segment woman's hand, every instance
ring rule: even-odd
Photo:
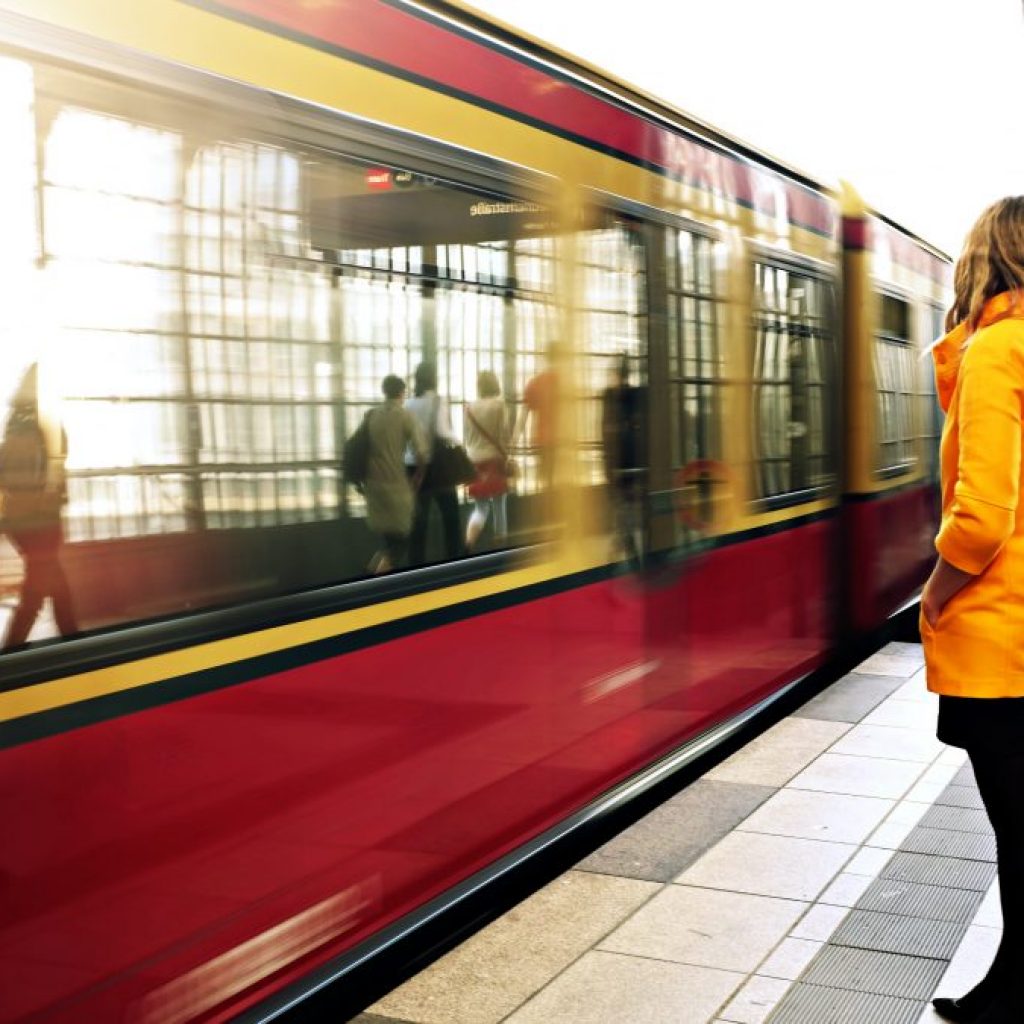
[[[924,588],[921,601],[922,613],[929,626],[934,627],[943,609],[950,599],[972,580],[974,576],[957,568],[940,557]]]
[[[922,595],[921,605],[923,617],[930,627],[934,628],[941,613],[943,606],[936,601],[933,596],[929,594],[929,589],[927,585]]]

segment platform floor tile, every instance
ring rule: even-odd
[[[897,852],[881,870],[880,877],[908,881],[949,888],[970,889],[985,893],[996,877],[996,865],[992,862],[966,860],[952,857],[914,853],[901,850]]]
[[[853,727],[832,749],[835,753],[908,761],[929,764],[944,752],[943,745],[932,735],[923,733],[917,730],[891,726],[870,725],[862,723]]]
[[[828,946],[801,979],[805,983],[836,989],[843,989],[918,1000],[928,999],[942,976],[946,967],[945,961],[913,956],[835,946]]]
[[[706,779],[781,787],[833,745],[851,727],[847,723],[794,718],[787,718],[780,722],[707,773]]]
[[[760,966],[758,970],[760,975],[795,982],[823,947],[822,942],[789,936],[783,940]]]
[[[853,671],[860,673],[889,676],[905,679],[919,672],[924,662],[921,650],[914,651],[907,648],[898,648],[889,644],[885,649],[869,657]]]
[[[982,809],[963,808],[943,805],[936,805],[929,809],[920,821],[921,827],[940,829],[986,835],[993,834],[987,813]]]
[[[666,883],[697,860],[777,791],[771,787],[701,779],[660,806],[579,863],[578,870]]]
[[[874,877],[845,872],[837,876],[831,884],[818,898],[818,902],[826,905],[850,908],[854,906],[873,882]]]
[[[808,907],[804,902],[676,885],[664,889],[600,944],[602,950],[746,973],[751,973],[786,935]]]
[[[871,911],[855,908],[836,931],[831,940],[832,944],[856,948],[950,960],[955,952],[967,927],[958,923],[921,919]]]
[[[973,920],[979,909],[983,898],[983,893],[968,890],[954,889],[889,879],[878,879],[870,885],[856,905],[860,908],[871,911],[901,914],[905,916],[960,923],[966,926]]]
[[[790,991],[787,997],[770,1018],[771,1024],[855,1024],[915,1024],[918,1020],[924,1004],[920,1001],[882,995],[821,987],[798,982]]]
[[[864,719],[864,724],[889,726],[913,729],[930,735],[934,734],[938,702],[937,696],[934,701],[887,700]]]
[[[761,975],[755,975],[749,979],[739,992],[722,1012],[721,1019],[740,1024],[762,1024],[789,989],[789,982]]]
[[[914,762],[831,753],[824,753],[790,782],[792,788],[848,795],[899,799],[904,796],[923,774],[923,766]]]
[[[935,802],[940,805],[984,810],[984,805],[980,794],[974,786],[949,785]]]
[[[745,974],[592,950],[584,956],[507,1019],[508,1024],[622,1024],[627,1020],[648,1024],[704,1024],[745,980]]]
[[[418,1024],[496,1024],[603,938],[661,888],[658,884],[574,871],[560,877],[369,1008],[369,1012]]]
[[[929,828],[919,827],[913,830],[902,847],[905,851],[994,863],[996,859],[995,839],[993,835],[983,835]]]
[[[862,843],[894,807],[895,801],[886,799],[821,793],[787,788],[778,792],[741,824],[741,830],[843,843]]]
[[[737,831],[725,837],[699,860],[675,880],[681,884],[741,893],[746,893],[806,901],[814,900],[839,872],[857,849],[854,845]]]
[[[1002,916],[998,881],[996,881],[984,896],[980,907],[972,923],[978,925],[1001,929],[1002,925]]]
[[[858,723],[897,690],[905,685],[902,677],[868,675],[861,673],[850,673],[797,710],[792,717],[799,719],[815,719],[853,724]]]

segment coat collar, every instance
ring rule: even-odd
[[[956,385],[964,348],[970,337],[966,322],[961,322],[933,346],[932,351],[935,367],[938,398],[943,411],[948,411]],[[1015,292],[1004,292],[995,296],[986,303],[978,327],[983,328],[1008,317],[1024,318],[1024,308]]]

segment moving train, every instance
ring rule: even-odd
[[[716,737],[882,624],[916,595],[933,554],[939,421],[927,350],[949,301],[950,263],[941,252],[865,206],[850,188],[839,195],[631,87],[457,4],[377,0],[140,0],[136,3],[0,0],[0,268],[0,416],[28,403],[45,444],[46,483],[63,498],[47,557],[66,582],[65,605],[20,636],[9,625],[27,587],[9,505],[0,547],[0,813],[0,1022],[130,1021],[151,1024],[267,1018],[456,900]],[[432,362],[458,438],[481,370],[494,373],[513,418],[523,417],[505,537],[487,527],[476,553],[448,559],[433,515],[425,558],[375,577],[364,496],[340,475],[341,451],[390,373],[410,381],[418,363]],[[609,399],[619,385],[642,400],[640,457],[610,470]],[[542,413],[526,397],[541,375],[551,384]]]

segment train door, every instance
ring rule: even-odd
[[[661,586],[714,532],[715,500],[721,493],[718,396],[721,379],[721,354],[714,236],[703,226],[605,210],[597,228],[581,232],[578,335],[583,402],[582,457],[584,482],[596,490],[599,526],[611,535],[609,555],[638,581]]]
[[[652,753],[709,725],[714,709],[691,686],[694,675],[689,641],[692,618],[701,614],[689,576],[714,542],[716,503],[726,485],[720,457],[719,403],[722,374],[719,328],[721,276],[716,265],[716,239],[706,227],[633,209],[605,214],[602,228],[585,233],[580,253],[580,314],[577,329],[590,410],[584,441],[585,468],[606,533],[616,614],[615,632],[630,640],[610,678],[620,690],[618,698],[646,711]]]

